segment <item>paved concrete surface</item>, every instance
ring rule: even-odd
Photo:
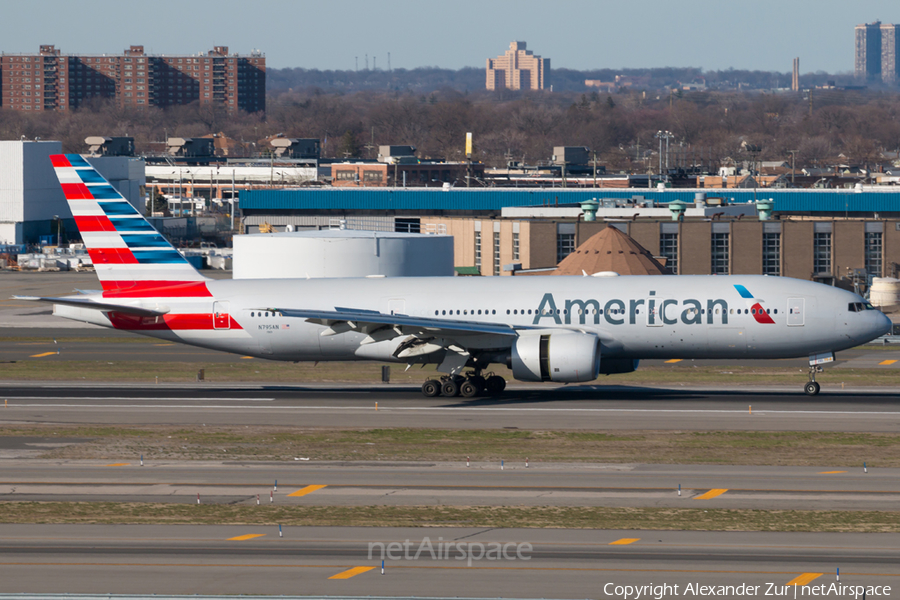
[[[522,462],[491,463],[433,463],[290,461],[284,463],[172,461],[156,461],[146,456],[143,468],[137,455],[101,461],[0,460],[0,501],[44,500],[48,501],[195,502],[198,492],[205,502],[256,505],[257,494],[266,504],[270,501],[297,506],[468,506],[582,506],[855,510],[895,510],[900,500],[900,469],[837,468],[832,466],[787,467],[585,464],[544,464],[531,461],[527,470]],[[721,494],[704,500],[709,490],[722,490]],[[299,490],[309,491],[303,496],[290,496]]]
[[[41,423],[267,425],[317,427],[374,427],[499,428],[592,430],[643,429],[704,431],[709,430],[839,431],[900,432],[900,405],[895,390],[833,390],[823,385],[823,393],[812,398],[791,389],[778,391],[748,387],[730,393],[714,389],[676,389],[612,386],[562,386],[514,385],[503,398],[423,398],[418,388],[390,385],[373,386],[339,385],[288,386],[181,384],[177,386],[133,385],[24,384],[2,383],[0,387],[0,423]]]
[[[283,538],[274,524],[269,526],[133,526],[55,525],[0,526],[0,578],[5,592],[260,594],[301,594],[389,596],[432,596],[582,598],[613,597],[614,585],[679,585],[679,598],[687,585],[761,585],[754,597],[764,597],[769,583],[778,590],[805,573],[813,586],[835,582],[838,567],[842,585],[900,585],[896,564],[900,558],[900,537],[896,534],[812,534],[565,530],[493,530],[466,528],[283,528]],[[507,548],[507,559],[466,561],[491,548],[492,543]],[[381,546],[399,542],[385,562],[385,576],[380,574]],[[438,547],[453,543],[448,557],[438,558]],[[330,579],[355,567],[355,574],[345,579]]]

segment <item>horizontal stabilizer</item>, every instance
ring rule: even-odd
[[[123,313],[148,317],[158,317],[166,314],[170,311],[166,308],[155,310],[135,306],[98,302],[86,298],[70,297],[56,297],[12,296],[13,299],[57,304],[102,311]]]

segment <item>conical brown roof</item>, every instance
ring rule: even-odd
[[[650,253],[632,238],[615,227],[609,226],[590,238],[560,262],[556,270],[551,275],[592,275],[599,272],[613,271],[622,275],[660,275],[669,273]]]

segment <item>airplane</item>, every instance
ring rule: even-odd
[[[422,386],[424,396],[470,397],[503,392],[507,381],[488,370],[491,364],[506,364],[517,381],[574,383],[594,381],[600,374],[631,373],[642,359],[759,359],[809,357],[809,380],[804,389],[811,396],[821,390],[815,376],[834,358],[834,352],[862,344],[891,331],[891,320],[856,293],[814,282],[771,276],[597,276],[452,278],[448,277],[245,280],[211,280],[201,275],[79,154],[50,156],[65,196],[101,283],[103,290],[64,297],[29,297],[25,299],[53,303],[56,316],[196,346],[279,361],[344,361],[367,360],[415,365],[434,364],[441,376],[427,379]]]

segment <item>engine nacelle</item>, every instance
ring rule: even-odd
[[[530,381],[582,382],[595,380],[598,376],[600,364],[600,340],[595,334],[564,330],[543,330],[521,333],[512,346],[510,360],[513,375],[517,380]]]

